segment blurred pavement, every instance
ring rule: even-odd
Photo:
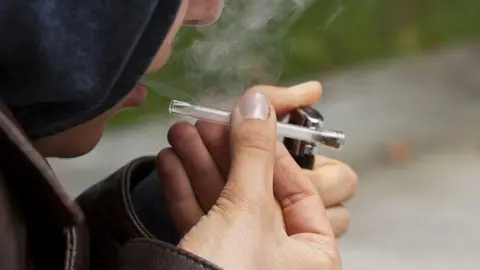
[[[349,205],[352,215],[351,231],[340,241],[345,269],[354,270],[480,269],[480,258],[477,254],[480,243],[480,208],[476,203],[476,195],[480,193],[480,46],[467,45],[451,48],[423,56],[399,60],[366,64],[343,72],[326,75],[321,79],[324,86],[324,100],[318,107],[325,114],[327,128],[343,130],[347,135],[347,145],[339,152],[321,150],[324,154],[345,160],[356,169],[360,177],[359,194]],[[51,160],[52,165],[73,196],[138,155],[155,154],[166,145],[165,133],[173,119],[152,122],[107,134],[95,151],[83,157],[72,160]],[[388,157],[389,144],[395,141],[406,141],[413,149],[404,164],[394,165]]]

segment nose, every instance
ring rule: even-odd
[[[213,23],[217,21],[222,11],[224,4],[224,0],[189,0],[188,8],[186,15],[184,19],[184,25],[193,25],[197,26],[208,25]]]

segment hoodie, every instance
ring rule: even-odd
[[[88,121],[110,109],[126,96],[137,83],[148,67],[165,38],[172,24],[180,6],[180,0],[1,0],[0,5],[0,98],[12,112],[31,140],[52,135]]]
[[[137,83],[148,67],[162,44],[177,14],[181,0],[1,0],[0,5],[0,99],[10,109],[29,138],[33,140],[52,135],[88,121],[110,109],[125,97]],[[132,190],[132,200],[140,218],[157,237],[174,244],[179,238],[165,204],[161,183],[156,176],[153,162],[151,166],[153,173]]]

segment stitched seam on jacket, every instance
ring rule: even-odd
[[[77,237],[75,228],[67,228],[66,227],[65,232],[67,235],[66,239],[67,241],[67,245],[65,257],[65,265],[64,269],[66,270],[70,270],[74,268],[75,262],[77,255],[76,245],[77,243]]]
[[[122,173],[121,188],[121,193],[122,199],[126,213],[127,217],[134,227],[133,229],[139,233],[141,237],[144,237],[152,239],[156,239],[148,230],[138,217],[135,212],[133,208],[131,200],[130,187],[131,183],[130,179],[132,172],[137,166],[137,165],[142,163],[146,160],[151,158],[147,156],[148,157],[141,157],[135,160],[129,164],[124,168]]]

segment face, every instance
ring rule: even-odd
[[[65,158],[81,156],[87,153],[93,149],[99,141],[102,136],[108,120],[113,115],[119,110],[123,108],[140,106],[146,98],[147,94],[147,89],[139,84],[117,105],[102,115],[95,118],[90,121],[63,132],[47,138],[43,138],[33,143],[39,152],[46,157],[61,157]],[[151,73],[156,71],[164,65],[171,54],[172,46],[175,36],[183,25],[193,25],[198,26],[212,24],[217,20],[223,7],[223,0],[183,0],[176,18],[165,40],[148,69],[146,73]]]

